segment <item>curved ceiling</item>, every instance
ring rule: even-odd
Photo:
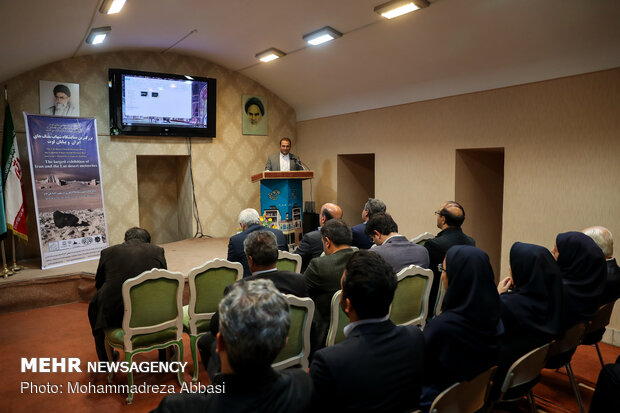
[[[61,59],[96,53],[135,49],[183,53],[201,57],[248,76],[271,90],[294,107],[298,120],[310,119],[596,71],[620,66],[620,2],[613,0],[434,0],[428,8],[388,21],[372,11],[383,0],[128,0],[120,15],[104,15],[97,12],[102,0],[1,0],[0,5],[0,62],[0,80],[7,80],[23,72]],[[343,33],[343,37],[317,47],[307,48],[301,36],[328,24]],[[83,42],[90,27],[112,26],[108,42],[94,47]],[[289,55],[270,63],[258,63],[254,54],[274,46]]]

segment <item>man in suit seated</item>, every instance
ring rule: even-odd
[[[373,243],[370,237],[366,234],[365,229],[368,221],[374,214],[381,213],[385,213],[386,209],[386,205],[381,200],[373,198],[369,198],[365,205],[362,214],[363,223],[356,225],[352,227],[352,246],[358,247],[360,249],[369,249],[372,247]]]
[[[249,233],[244,242],[244,249],[252,275],[237,282],[238,283],[259,279],[268,279],[272,281],[280,292],[284,294],[290,294],[300,297],[308,297],[304,277],[300,274],[288,271],[281,271],[276,268],[278,256],[278,249],[276,237],[272,232],[263,230]],[[220,370],[220,359],[215,355],[215,338],[219,330],[218,313],[211,318],[210,332],[202,336],[198,341],[197,346],[200,353],[202,362],[206,370],[210,373],[210,378]],[[228,294],[235,284],[225,287],[224,295]]]
[[[341,307],[348,316],[351,323],[344,327],[345,339],[339,343],[316,352],[309,371],[315,387],[313,411],[363,412],[410,412],[417,408],[422,385],[424,354],[424,338],[418,326],[396,326],[387,318],[397,285],[396,277],[390,265],[376,253],[362,250],[355,253],[349,261],[341,281],[342,286]]]
[[[109,361],[105,349],[105,339],[104,328],[121,328],[124,312],[124,305],[122,295],[122,285],[127,280],[155,268],[167,269],[163,248],[150,244],[151,237],[148,231],[134,226],[126,231],[123,243],[109,247],[101,251],[95,279],[95,286],[97,290],[90,302],[88,310],[88,314],[97,353],[99,361]],[[160,352],[160,358],[164,357],[163,352]],[[114,352],[117,358],[118,353]]]
[[[366,225],[366,232],[376,245],[373,249],[374,252],[380,255],[391,265],[396,273],[405,267],[413,264],[425,268],[429,268],[429,258],[428,251],[422,246],[410,242],[405,236],[398,234],[398,227],[389,213],[379,213],[373,215]]]
[[[449,248],[455,245],[466,245],[475,246],[475,240],[463,233],[461,226],[465,219],[465,212],[463,207],[458,203],[454,201],[447,201],[440,206],[439,210],[435,212],[437,219],[437,227],[441,230],[436,237],[425,242],[424,247],[428,250],[430,262],[430,267],[433,271],[434,275],[429,298],[429,314],[432,314],[435,304],[439,288],[439,281],[441,277],[441,273],[438,269],[438,265],[442,263]]]
[[[304,169],[298,156],[294,154],[290,153],[291,145],[291,140],[284,136],[280,141],[280,153],[274,154],[269,156],[265,167],[265,171],[291,171],[302,170]]]
[[[266,279],[258,279],[254,281],[235,283],[219,305],[219,320],[220,330],[217,334],[217,351],[221,360],[222,373],[215,376],[211,383],[215,385],[224,386],[225,391],[218,393],[208,393],[172,394],[164,397],[155,413],[232,412],[246,411],[293,412],[304,412],[308,411],[312,393],[312,382],[306,372],[300,369],[289,369],[279,372],[274,370],[271,366],[281,349],[285,346],[291,321],[287,302],[271,281]]]
[[[326,333],[329,325],[331,302],[334,293],[340,289],[340,279],[347,262],[355,251],[350,247],[351,239],[351,230],[342,219],[333,219],[326,222],[320,229],[322,244],[324,248],[325,255],[311,260],[309,265],[304,274],[305,281],[309,295],[315,303],[315,324],[317,328],[318,346],[324,345]]]
[[[612,234],[607,228],[599,226],[585,228],[582,232],[592,238],[601,249],[605,255],[607,266],[607,278],[605,290],[600,299],[600,303],[601,305],[616,301],[620,296],[620,268],[617,264],[616,259],[613,258],[613,238]]]
[[[319,218],[319,228],[304,235],[299,245],[294,252],[302,257],[302,266],[301,271],[304,272],[312,259],[320,256],[323,252],[323,245],[321,241],[321,237],[320,228],[328,221],[334,218],[342,218],[342,209],[338,205],[331,203],[327,203],[322,205]]]
[[[285,237],[281,230],[262,226],[260,222],[260,217],[258,213],[255,209],[249,208],[242,211],[239,215],[238,220],[242,231],[232,236],[229,241],[227,260],[233,262],[238,262],[242,264],[244,269],[243,277],[249,277],[251,273],[244,250],[244,241],[249,234],[255,231],[264,230],[270,231],[276,236],[278,248],[283,251],[288,251],[288,248]]]

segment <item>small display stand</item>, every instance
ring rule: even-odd
[[[314,175],[314,171],[265,171],[251,176],[251,182],[260,182],[260,191],[261,211],[267,218],[271,218],[278,228],[283,231],[289,244],[295,246],[299,243],[303,230],[302,215],[303,217],[303,200],[302,181],[308,179],[312,179]]]

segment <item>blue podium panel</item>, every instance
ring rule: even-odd
[[[297,226],[301,228],[303,198],[302,185],[302,181],[294,179],[267,179],[260,182],[260,197],[262,213],[276,222],[278,227],[284,231],[294,230]]]

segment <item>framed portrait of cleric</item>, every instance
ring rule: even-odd
[[[242,95],[242,131],[243,135],[268,135],[268,102],[266,97],[253,95]]]
[[[40,114],[56,116],[80,117],[79,104],[79,84],[57,81],[49,81],[39,80],[40,98]]]

